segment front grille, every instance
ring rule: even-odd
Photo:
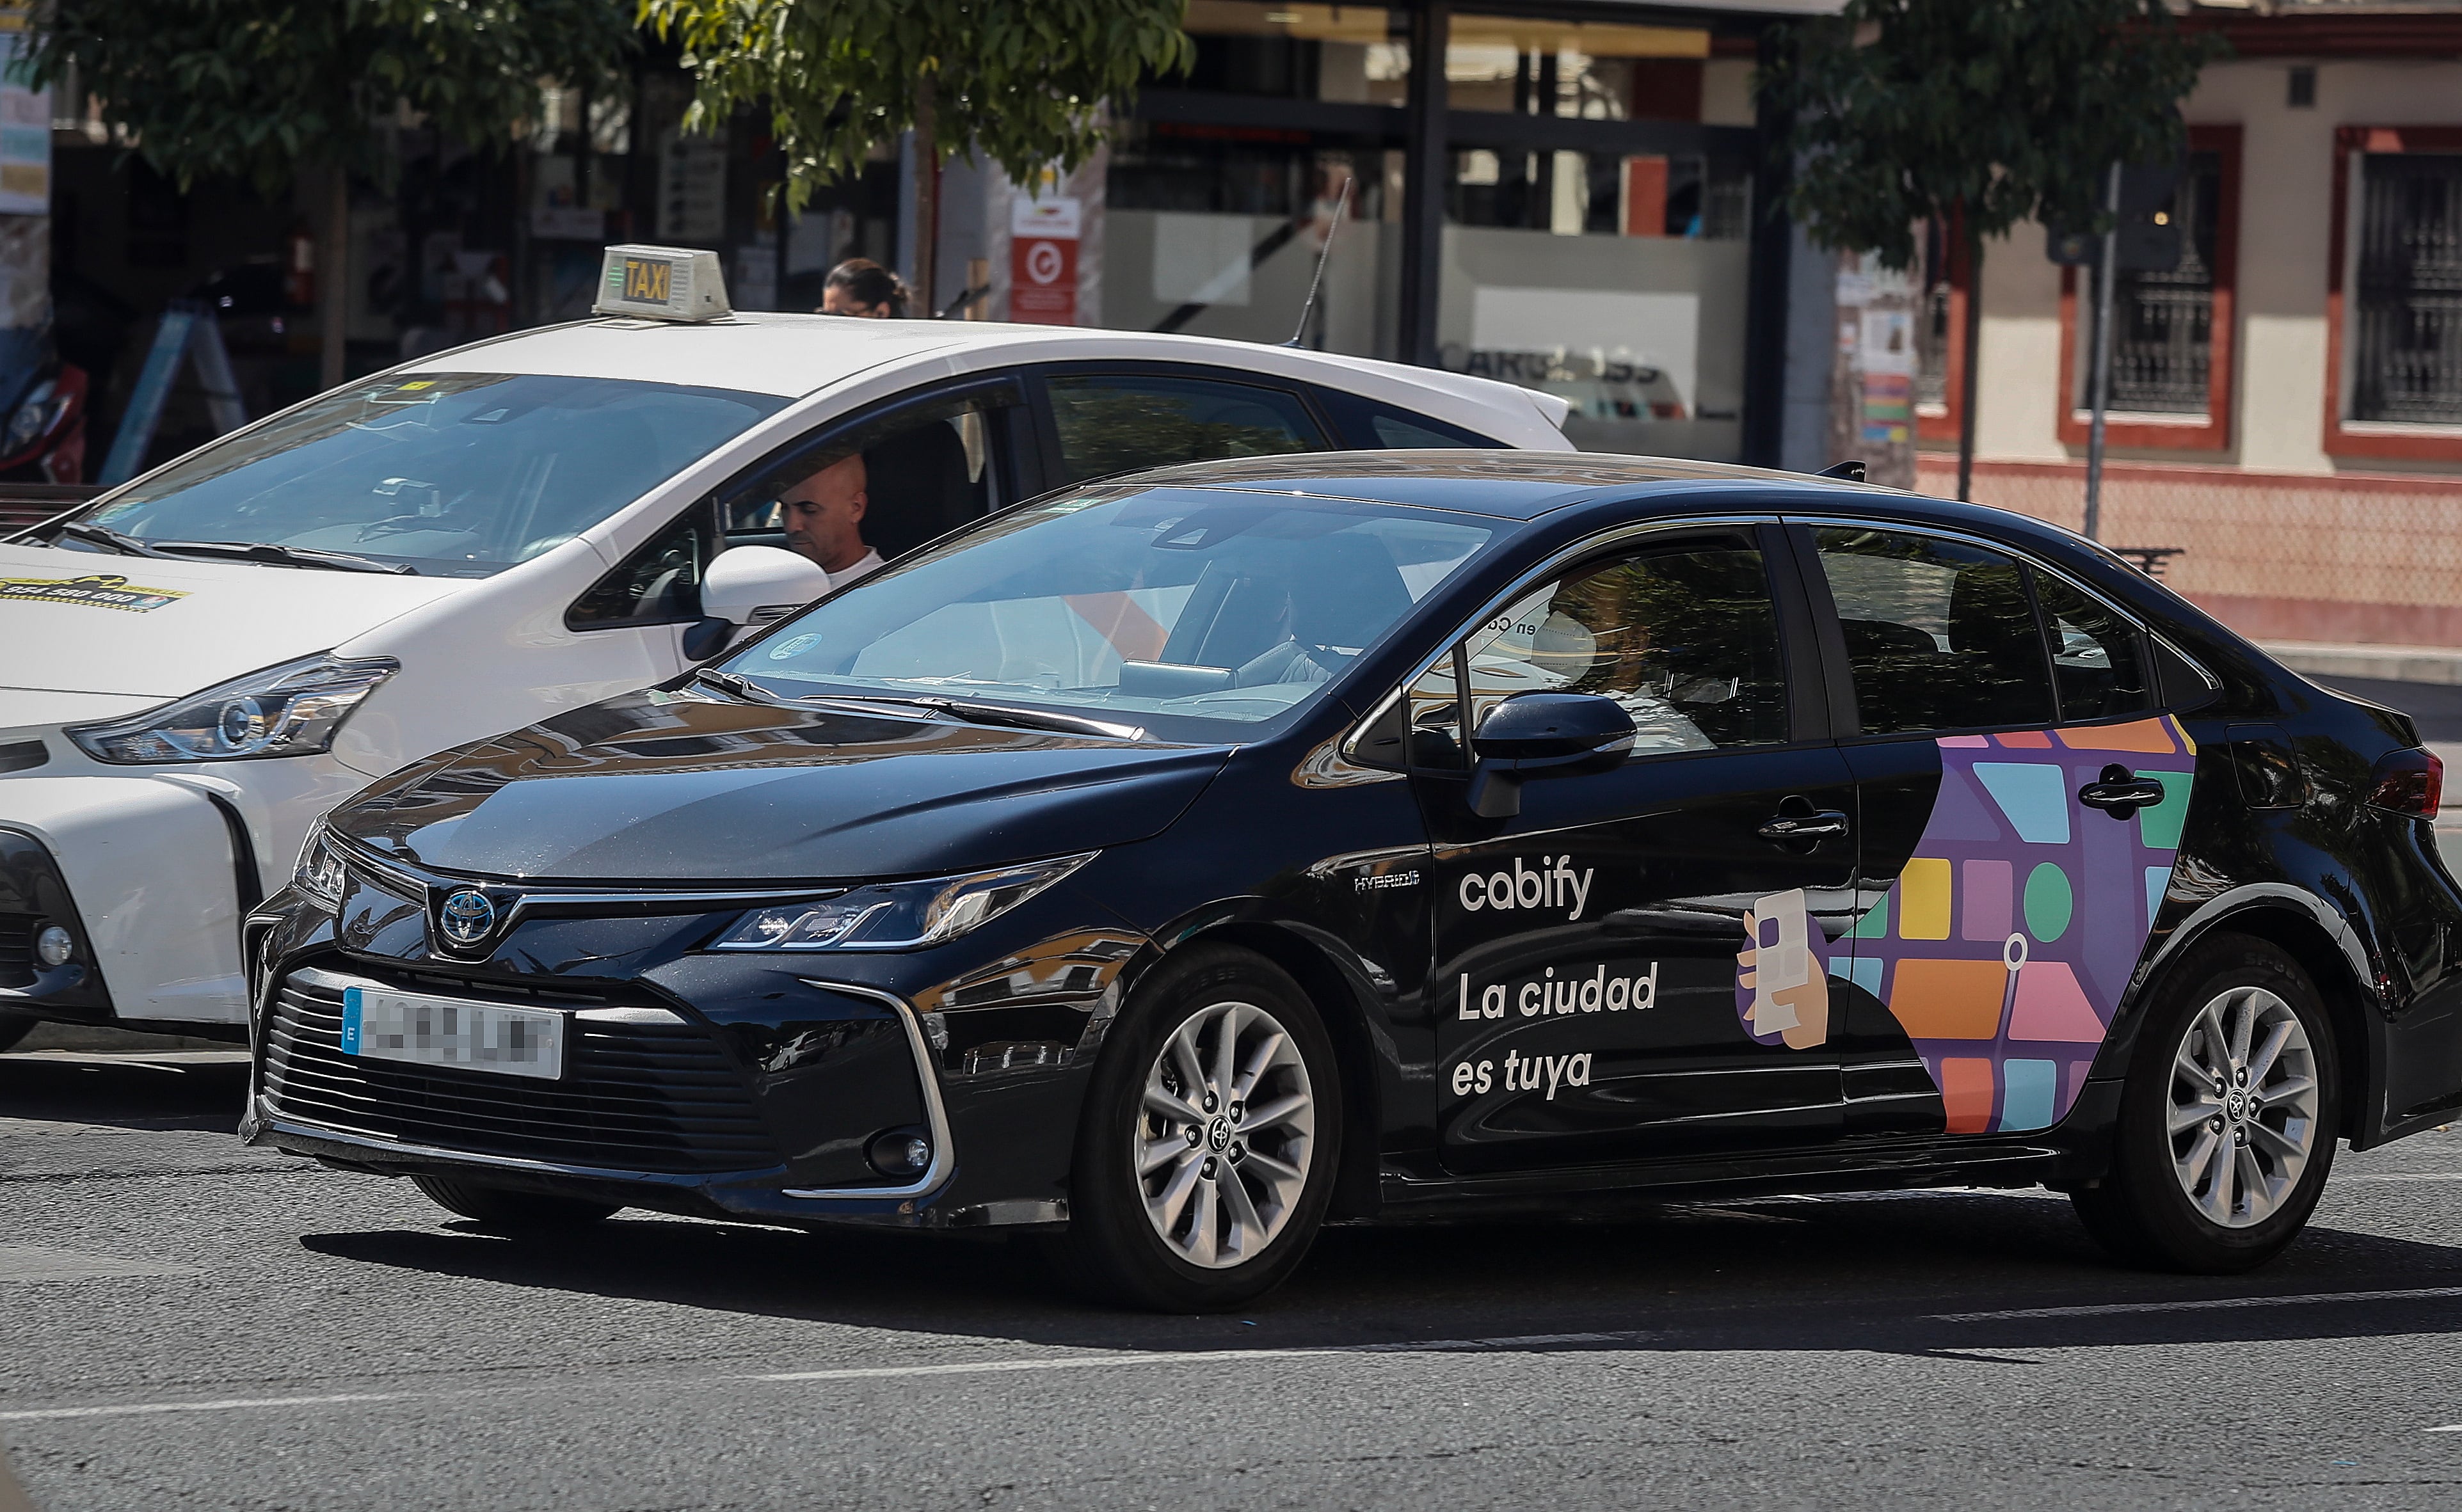
[[[20,988],[32,985],[35,980],[33,942],[37,918],[31,914],[0,913],[0,987]]]
[[[285,978],[270,1009],[264,1038],[264,1088],[275,1113],[356,1134],[457,1151],[591,1167],[666,1174],[715,1173],[767,1168],[780,1162],[744,1084],[718,1043],[698,1025],[572,1020],[562,1079],[551,1082],[349,1056],[339,1049],[342,1004],[339,980],[310,969]],[[564,1007],[616,1006],[607,1000],[575,993],[506,991],[432,974],[352,972],[398,989]]]

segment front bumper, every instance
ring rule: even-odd
[[[193,788],[146,777],[12,777],[0,781],[0,835],[11,835],[8,867],[18,896],[0,899],[0,914],[42,912],[77,937],[84,981],[3,988],[23,995],[5,1004],[62,1020],[244,1024],[247,1017],[239,941],[240,903],[232,827],[208,796]]]
[[[513,1188],[699,1216],[791,1224],[867,1222],[910,1226],[961,1226],[988,1220],[983,1212],[961,1216],[937,1201],[956,1166],[952,1132],[925,1029],[909,1004],[888,993],[855,992],[878,1004],[869,1019],[845,1021],[836,1037],[853,1056],[819,1092],[829,1107],[825,1135],[757,1094],[764,1079],[718,1026],[639,992],[616,992],[600,1002],[573,990],[540,991],[481,981],[443,982],[329,956],[322,964],[292,966],[270,981],[259,1019],[246,1138],[341,1166],[386,1175],[454,1174]],[[339,1038],[343,992],[350,986],[405,988],[569,1010],[567,1074],[554,1083],[345,1055]],[[921,1174],[898,1180],[863,1168],[861,1152],[872,1134],[909,1126],[928,1132],[934,1156]]]

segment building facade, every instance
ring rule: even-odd
[[[2192,155],[2166,212],[2180,227],[2183,255],[2174,270],[2122,273],[2116,288],[2108,458],[2099,535],[2118,547],[2178,549],[2164,568],[2167,581],[2234,627],[2263,641],[2462,647],[2462,5],[2451,1],[2280,0],[2271,5],[2195,6],[2189,24],[2219,31],[2233,46],[2183,104]],[[2083,520],[2093,275],[2052,263],[2041,227],[1989,246],[1983,262],[1975,497],[2075,527]],[[1953,492],[1967,270],[1936,256],[1923,277],[1924,378],[1919,385],[1920,486]]]

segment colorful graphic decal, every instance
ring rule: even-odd
[[[0,602],[12,601],[67,604],[145,614],[188,595],[187,592],[131,585],[124,575],[101,573],[67,578],[0,578]]]
[[[1808,915],[1805,893],[1799,889],[1760,898],[1744,917],[1743,925],[1751,944],[1739,953],[1738,1007],[1747,1032],[1760,1043],[1801,1049],[1818,1047],[1827,1040],[1829,1006],[1826,977],[1838,968],[1828,958],[1825,936]]]
[[[1949,1133],[1975,1134],[2049,1128],[2072,1107],[2142,951],[2168,885],[2189,803],[2195,745],[2176,723],[2165,717],[2114,726],[1942,738],[1942,786],[1913,856],[1878,905],[1864,913],[1827,969],[1882,1000],[1911,1040],[1943,1097]],[[2165,800],[2121,820],[2080,803],[2074,795],[2115,766],[2162,785]]]

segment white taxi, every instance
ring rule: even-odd
[[[367,783],[434,750],[541,721],[673,675],[831,586],[810,533],[789,541],[789,504],[827,493],[864,557],[893,557],[1016,500],[1099,476],[1171,463],[1286,452],[1479,445],[1563,449],[1563,401],[1497,381],[1310,352],[1176,335],[1044,327],[731,313],[707,253],[611,248],[597,319],[485,340],[345,385],[182,457],[76,510],[0,543],[0,1048],[44,1019],[235,1035],[248,1021],[241,920],[286,879],[312,820]],[[1087,636],[1120,634],[1090,601]]]

